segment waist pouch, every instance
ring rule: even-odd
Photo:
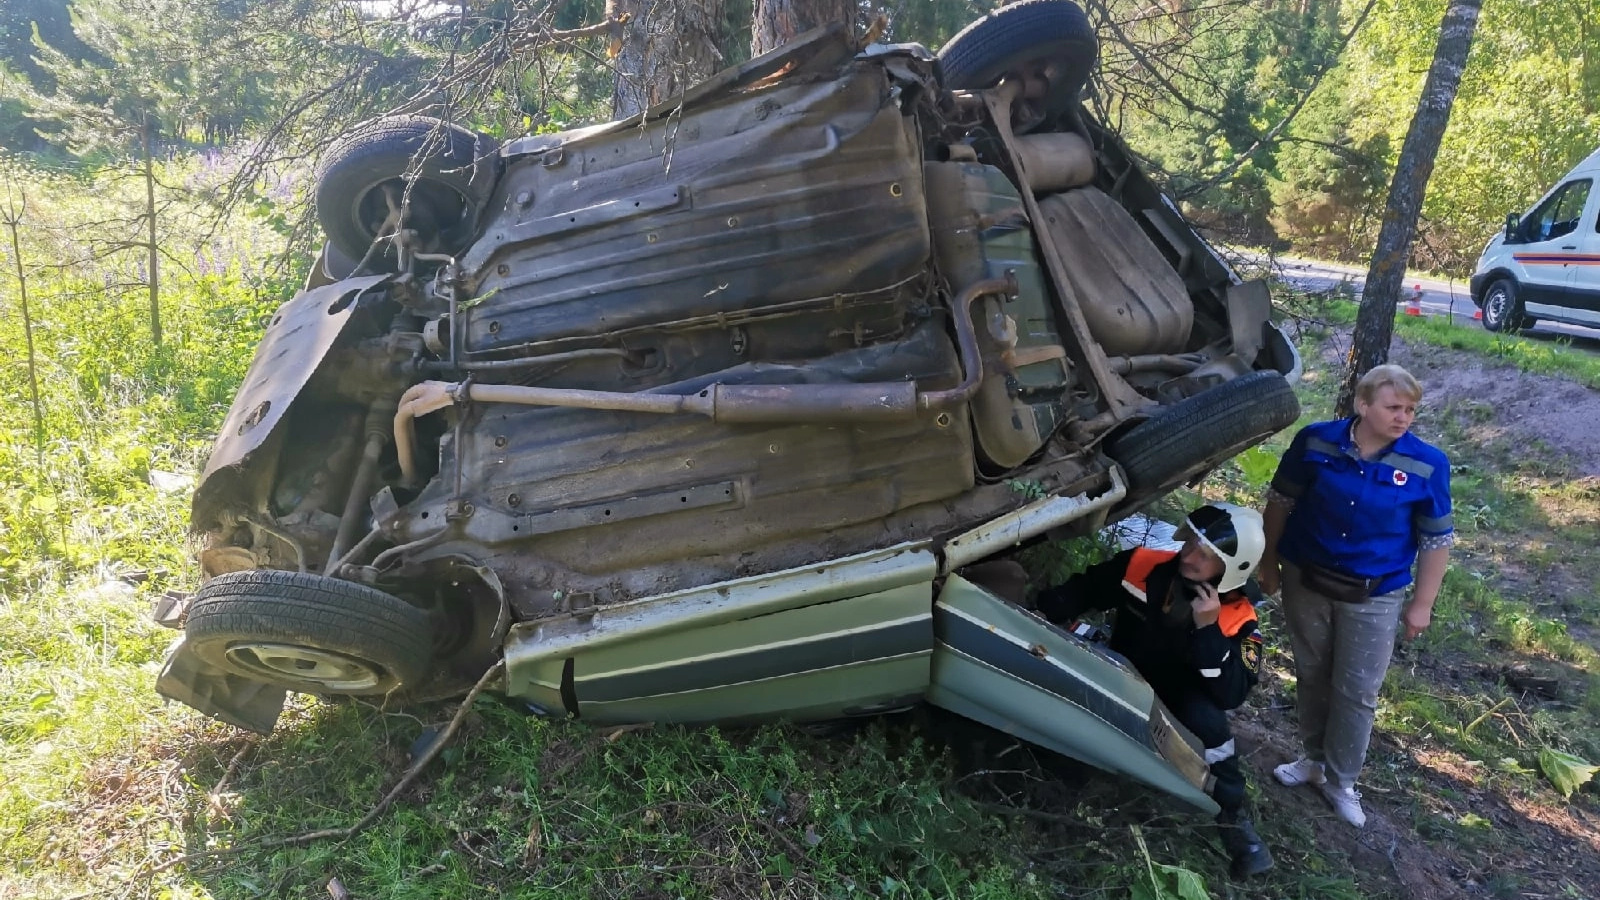
[[[1360,604],[1368,602],[1372,592],[1380,582],[1379,578],[1369,579],[1351,575],[1323,566],[1308,563],[1301,567],[1301,579],[1304,586],[1337,602]]]

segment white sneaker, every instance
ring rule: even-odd
[[[1362,828],[1366,820],[1365,814],[1361,807],[1359,792],[1349,787],[1337,788],[1322,782],[1319,788],[1338,816],[1349,824],[1357,828]]]
[[[1286,786],[1296,786],[1307,784],[1322,785],[1325,781],[1323,764],[1304,757],[1301,757],[1292,762],[1280,765],[1274,768],[1273,773],[1277,781]]]

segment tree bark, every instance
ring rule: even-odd
[[[156,210],[155,206],[153,164],[153,141],[148,111],[141,122],[142,145],[147,207],[146,206],[150,322],[153,344],[159,348],[163,341],[159,304],[159,249],[157,241]]]
[[[607,11],[610,18],[625,14],[630,18],[623,28],[622,44],[616,62],[612,112],[618,118],[626,118],[665,101],[710,76],[721,67],[724,58],[720,49],[724,0],[608,0]]]
[[[1396,304],[1399,300],[1424,196],[1472,44],[1483,0],[1450,0],[1441,23],[1435,54],[1391,181],[1380,230],[1365,282],[1365,286],[1336,409],[1339,416],[1349,415],[1353,409],[1354,386],[1365,372],[1387,361],[1392,337]]]
[[[798,35],[814,28],[834,22],[854,26],[857,4],[851,0],[756,0],[752,22],[752,56],[760,55],[791,41]]]

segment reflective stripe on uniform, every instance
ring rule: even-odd
[[[1230,638],[1249,630],[1246,626],[1254,626],[1257,617],[1249,600],[1242,597],[1236,600],[1225,601],[1219,611],[1217,625],[1224,635]]]
[[[1414,517],[1414,523],[1420,532],[1437,535],[1453,531],[1453,515],[1447,515],[1440,517],[1434,517],[1418,516]]]
[[[1122,583],[1123,588],[1130,594],[1148,603],[1147,590],[1149,576],[1156,567],[1176,557],[1178,553],[1168,550],[1158,550],[1141,547],[1135,549],[1129,560]]]
[[[1431,478],[1435,470],[1433,465],[1410,456],[1394,452],[1389,452],[1379,459],[1379,462],[1424,479]]]

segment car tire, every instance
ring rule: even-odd
[[[1523,311],[1516,284],[1512,279],[1502,278],[1493,282],[1484,293],[1482,323],[1484,328],[1491,332],[1503,332],[1512,333],[1532,327],[1534,320]]]
[[[1109,441],[1106,452],[1123,467],[1131,493],[1147,494],[1168,488],[1210,469],[1297,421],[1301,407],[1290,383],[1278,372],[1263,371],[1250,373],[1180,401]]]
[[[429,251],[457,255],[470,243],[492,186],[495,144],[490,138],[440,120],[419,116],[396,116],[376,120],[337,141],[319,168],[315,193],[317,216],[331,244],[355,262],[365,258],[388,214],[387,188],[402,196],[411,182],[406,224],[420,232]],[[394,249],[385,246],[380,259],[366,267],[372,271],[394,270]]]
[[[186,641],[200,659],[229,673],[307,693],[351,695],[381,695],[417,686],[427,675],[432,646],[432,632],[426,612],[376,588],[313,574],[272,570],[250,570],[219,575],[204,584],[193,598],[185,624]]]
[[[1023,0],[1004,6],[973,22],[947,42],[937,54],[946,87],[953,90],[972,90],[991,87],[1007,74],[1020,68],[1054,62],[1045,103],[1045,120],[1067,109],[1078,97],[1096,60],[1097,44],[1095,33],[1081,7],[1069,0]]]

